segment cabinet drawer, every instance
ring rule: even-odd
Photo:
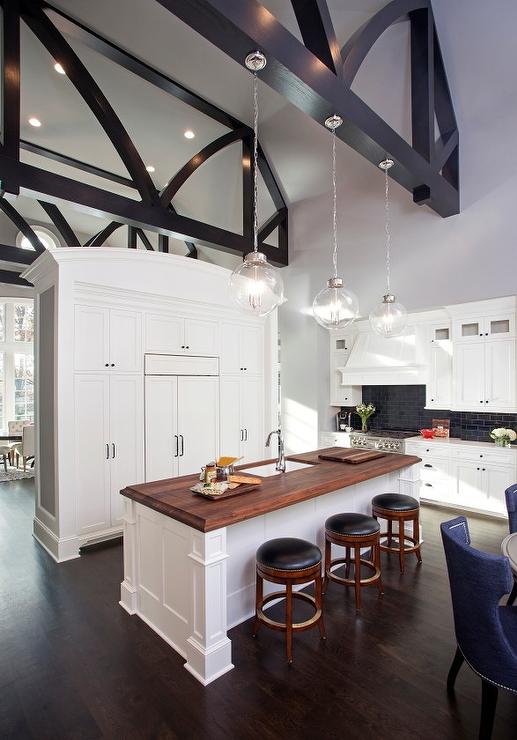
[[[455,499],[450,480],[442,479],[443,480],[428,481],[422,480],[421,484],[420,493],[421,498],[445,503],[455,503]]]
[[[458,446],[454,451],[454,455],[457,459],[462,460],[483,461],[489,463],[495,463],[514,467],[517,459],[516,451],[511,449],[488,448],[464,447]]]
[[[434,458],[447,459],[449,458],[449,449],[443,447],[443,443],[434,443],[431,441],[426,441],[424,442],[407,442],[405,448],[406,454],[416,455],[422,458],[430,455]]]
[[[423,481],[434,482],[446,480],[449,478],[450,472],[450,467],[448,459],[426,457],[422,457],[421,474],[421,478]]]

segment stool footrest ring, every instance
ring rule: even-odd
[[[286,591],[279,591],[269,594],[263,598],[262,603],[256,607],[256,617],[263,623],[269,627],[277,630],[286,631],[287,627],[286,623],[273,620],[266,616],[263,611],[263,607],[269,602],[286,597]],[[293,631],[302,631],[308,629],[316,623],[320,618],[322,614],[322,610],[316,607],[315,597],[300,591],[292,591],[292,597],[298,599],[308,602],[315,610],[314,615],[303,622],[293,623],[292,627]]]
[[[355,579],[348,578],[344,578],[332,572],[332,568],[342,564],[355,565],[355,561],[351,558],[348,562],[346,558],[339,558],[331,561],[330,566],[326,573],[328,579],[339,583],[351,586],[355,586]],[[381,572],[372,561],[361,558],[360,563],[373,571],[373,575],[367,578],[362,578],[360,582],[363,585],[367,585],[375,582],[379,579]]]

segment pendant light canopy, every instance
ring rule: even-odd
[[[332,184],[333,200],[332,205],[333,227],[333,276],[327,280],[327,287],[321,290],[313,300],[313,314],[316,321],[325,328],[334,329],[341,329],[349,325],[359,314],[358,300],[354,293],[343,286],[343,281],[337,272],[337,208],[336,185],[336,129],[343,123],[343,119],[339,115],[334,115],[325,120],[325,125],[332,133]]]
[[[255,51],[247,55],[245,62],[246,66],[253,74],[253,106],[254,114],[253,127],[254,131],[253,148],[253,251],[246,255],[242,264],[233,271],[230,277],[229,285],[232,298],[243,311],[260,316],[265,316],[285,301],[283,283],[279,270],[268,263],[266,255],[258,251],[258,215],[257,211],[258,189],[257,185],[258,169],[258,96],[257,73],[266,66],[266,58],[262,52]]]
[[[389,338],[398,336],[404,332],[407,322],[407,312],[404,306],[396,301],[396,297],[391,292],[390,278],[391,258],[391,241],[389,199],[389,182],[388,171],[394,164],[393,160],[387,158],[379,163],[379,167],[384,170],[385,176],[385,233],[386,255],[386,293],[383,297],[382,301],[370,314],[369,318],[372,329],[382,336]]]

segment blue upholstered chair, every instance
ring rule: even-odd
[[[510,534],[517,532],[517,484],[513,484],[513,485],[506,489],[505,493],[506,499],[506,503],[508,514]]]
[[[482,678],[482,704],[479,739],[486,740],[491,737],[499,687],[517,693],[517,608],[499,605],[500,598],[511,590],[513,580],[509,563],[506,557],[481,552],[471,546],[467,520],[461,516],[441,524],[441,530],[449,575],[457,645],[456,653],[448,675],[447,690],[452,693],[458,672],[464,661]]]

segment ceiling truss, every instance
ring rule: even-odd
[[[240,255],[250,252],[253,229],[253,164],[251,153],[253,132],[249,127],[152,67],[42,0],[0,0],[3,10],[4,57],[3,62],[3,136],[0,148],[0,176],[2,191],[0,208],[31,242],[36,254],[28,252],[35,259],[43,248],[30,226],[11,203],[3,197],[4,192],[31,196],[38,201],[67,246],[81,246],[77,237],[57,205],[61,200],[81,210],[104,215],[110,223],[87,241],[84,246],[101,246],[115,230],[127,225],[128,248],[136,248],[139,242],[148,250],[154,249],[144,229],[158,232],[158,251],[169,252],[169,237],[183,240],[187,248],[187,257],[196,258],[198,244]],[[208,145],[174,174],[161,192],[156,189],[138,151],[111,105],[88,70],[66,40],[65,35],[81,41],[121,66],[229,128],[229,132]],[[68,77],[95,116],[115,148],[129,175],[124,177],[20,138],[20,25],[22,20],[66,72]],[[242,154],[243,231],[236,233],[177,214],[172,201],[179,189],[199,166],[215,154],[235,142],[240,142]],[[288,214],[285,200],[263,151],[259,145],[258,167],[277,211],[259,230],[259,247],[275,265],[282,266],[288,263]],[[19,161],[22,149],[138,191],[139,201]],[[12,261],[12,247],[0,246],[0,259]],[[277,248],[264,242],[275,229],[279,230]],[[17,263],[26,264],[26,253]]]

